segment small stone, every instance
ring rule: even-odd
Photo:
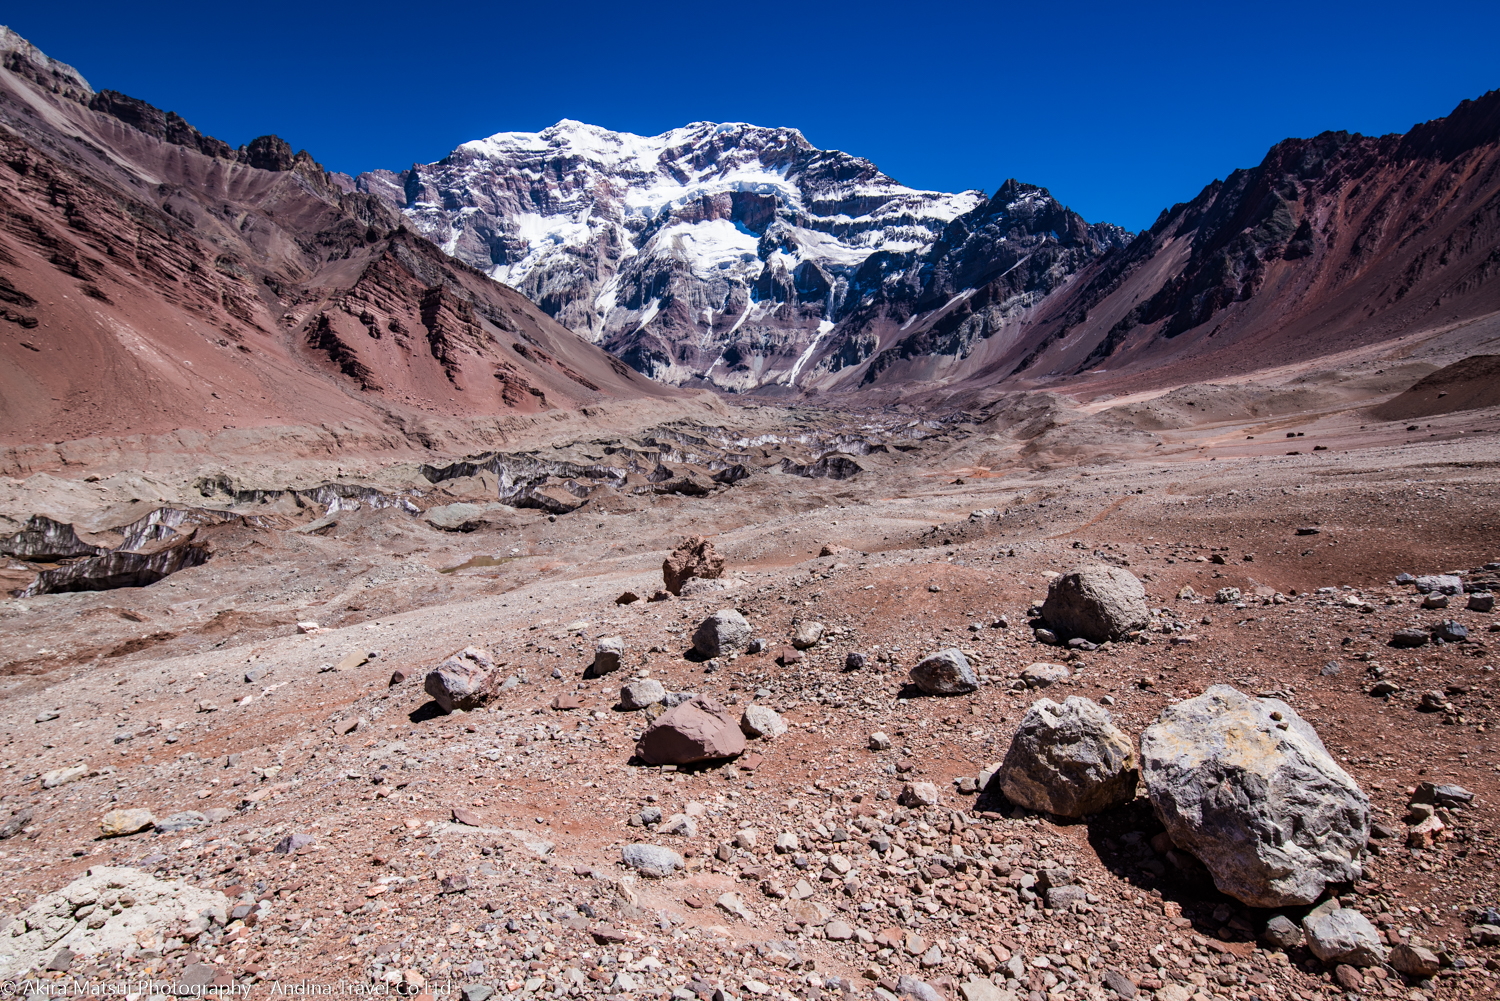
[[[666,698],[666,691],[663,685],[655,679],[642,679],[620,688],[620,705],[622,709],[629,711],[641,710],[661,702]]]
[[[1459,643],[1468,641],[1468,631],[1466,627],[1454,620],[1444,620],[1434,627],[1432,631],[1433,638],[1448,643]]]
[[[740,728],[747,737],[753,739],[773,739],[787,733],[788,726],[781,716],[768,706],[753,703],[745,708],[740,721]]]
[[[659,824],[661,822],[663,814],[659,807],[652,805],[648,805],[641,810],[638,815],[642,824],[648,826]]]
[[[752,924],[755,920],[754,913],[749,909],[741,895],[731,891],[723,894],[717,898],[716,905],[730,916]]]
[[[1136,996],[1137,988],[1135,984],[1122,973],[1114,969],[1106,969],[1103,973],[1101,978],[1105,986],[1124,1001],[1130,1001]]]
[[[892,745],[890,737],[883,732],[878,731],[871,734],[868,739],[868,749],[872,751],[882,751],[889,750]]]
[[[745,828],[737,832],[734,840],[737,847],[746,850],[752,850],[756,847],[758,840],[758,831],[752,828]]]
[[[71,783],[87,776],[89,770],[87,765],[75,765],[47,772],[42,775],[40,781],[43,789],[50,789]]]
[[[903,788],[899,801],[902,805],[928,807],[937,805],[940,801],[940,794],[936,785],[930,782],[907,783]]]
[[[1046,645],[1058,645],[1059,641],[1057,635],[1052,630],[1042,627],[1038,627],[1034,629],[1034,637],[1037,642]]]
[[[285,836],[277,843],[273,850],[276,854],[292,854],[313,844],[316,840],[314,835],[306,833],[293,833]]]
[[[598,676],[614,672],[620,668],[624,650],[624,642],[622,637],[617,636],[603,638],[597,642],[592,667],[592,675]]]
[[[1448,595],[1433,593],[1425,596],[1422,602],[1421,607],[1428,610],[1439,609],[1447,609],[1450,600]]]
[[[150,810],[141,808],[113,810],[105,814],[101,820],[101,833],[103,837],[115,837],[135,834],[153,828],[156,821]]]
[[[795,834],[791,832],[781,832],[776,839],[774,849],[777,854],[785,854],[798,851],[799,847],[799,843]]]
[[[1399,972],[1412,978],[1423,979],[1434,976],[1440,968],[1440,959],[1434,953],[1421,946],[1402,943],[1394,946],[1390,951],[1389,962]]]
[[[634,592],[627,590],[615,599],[616,605],[627,605],[640,600],[640,596]]]
[[[1301,527],[1296,530],[1296,535],[1301,536],[1307,536],[1320,534],[1320,529],[1315,527]]]
[[[927,951],[923,953],[920,959],[921,966],[925,968],[933,968],[941,965],[943,961],[943,954],[939,946],[934,943]]]
[[[1044,662],[1030,664],[1019,673],[1022,681],[1028,689],[1040,689],[1049,687],[1056,683],[1068,680],[1071,676],[1071,671],[1064,665]]]
[[[844,669],[847,671],[856,671],[863,670],[867,664],[867,655],[861,652],[851,651],[846,654]]]
[[[1242,597],[1242,593],[1239,588],[1231,587],[1224,587],[1216,591],[1214,599],[1216,603],[1227,604],[1231,604],[1240,601]]]
[[[1397,648],[1414,648],[1424,646],[1430,641],[1430,634],[1424,630],[1407,628],[1395,631],[1388,645]]]
[[[954,647],[928,655],[911,669],[910,676],[919,689],[928,694],[939,695],[952,695],[973,692],[978,688],[978,678],[962,652]]]
[[[1346,992],[1358,993],[1364,986],[1364,979],[1358,970],[1348,964],[1338,964],[1335,969],[1335,979]]]
[[[824,634],[825,628],[823,624],[818,622],[803,622],[798,625],[791,642],[794,648],[801,650],[809,649],[817,644]]]
[[[626,865],[637,870],[648,869],[668,873],[685,867],[685,861],[681,855],[665,847],[640,843],[623,846],[622,859]]]
[[[453,822],[466,826],[473,827],[480,827],[484,826],[483,822],[479,816],[468,809],[462,808],[452,808],[451,813]]]
[[[155,824],[155,829],[158,834],[169,834],[208,826],[209,820],[203,813],[192,811],[185,811],[173,815]]]
[[[682,813],[671,815],[660,827],[661,833],[691,838],[696,837],[697,831],[696,821],[691,817]]]
[[[1265,941],[1272,946],[1283,950],[1290,950],[1300,945],[1303,939],[1303,933],[1300,927],[1286,916],[1278,914],[1274,916],[1267,922],[1262,936]]]
[[[1493,611],[1495,603],[1495,595],[1490,592],[1476,592],[1469,595],[1467,603],[1467,610],[1475,612],[1488,613]]]
[[[854,929],[844,921],[835,919],[827,923],[824,928],[824,935],[826,939],[834,941],[848,941],[854,937]]]
[[[1075,886],[1062,886],[1045,889],[1045,896],[1048,908],[1055,910],[1066,910],[1076,903],[1085,903],[1087,895],[1085,890],[1081,887]]]

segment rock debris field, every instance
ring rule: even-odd
[[[654,481],[693,486],[565,495],[534,480],[529,507],[492,503],[484,470],[442,480],[404,505],[355,504],[297,516],[206,496],[187,475],[146,500],[233,513],[195,530],[208,555],[144,587],[20,596],[0,602],[6,698],[0,768],[0,977],[93,981],[147,977],[192,986],[346,980],[416,997],[675,999],[824,998],[1015,1001],[1493,997],[1500,972],[1494,681],[1500,578],[1495,446],[1485,437],[1358,441],[1314,454],[1207,457],[1202,448],[1025,464],[981,414],[931,422],[900,438],[838,414],[765,408],[742,414],[762,465],[721,479],[705,452]],[[16,532],[32,513],[75,525],[80,540],[141,517],[142,488],[107,472],[88,494],[59,471],[7,486]],[[840,453],[857,469],[800,454],[790,472],[769,441],[841,430],[880,438],[880,448]],[[43,561],[36,550],[11,562],[19,591]],[[51,489],[62,501],[17,508]]]

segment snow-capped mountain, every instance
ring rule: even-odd
[[[995,259],[1009,267],[1045,246],[1073,242],[1078,253],[1053,262],[1053,285],[1088,258],[1129,238],[1119,227],[1090,227],[1039,189],[1011,183],[1001,204],[979,191],[941,193],[904,187],[861,157],[815,148],[795,129],[699,122],[648,138],[565,120],[539,133],[503,133],[465,144],[438,163],[362,174],[355,185],[399,207],[417,229],[455,256],[518,289],[570,329],[590,337],[653,378],[677,384],[702,379],[730,391],[782,385],[800,387],[862,355],[869,344],[871,311],[907,320],[924,306],[935,309],[955,294],[954,281],[991,277]],[[860,334],[830,357],[841,320],[860,315]],[[1021,302],[1036,289],[1021,288]]]

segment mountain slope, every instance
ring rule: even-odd
[[[814,364],[819,388],[907,393],[940,389],[961,397],[1058,384],[1113,391],[1232,376],[1275,365],[1307,361],[1417,333],[1468,324],[1500,310],[1500,92],[1492,92],[1404,135],[1369,137],[1337,132],[1279,143],[1256,168],[1238,170],[1168,211],[1127,247],[1093,259],[1007,326],[973,304],[994,299],[990,282],[949,313],[926,315],[851,370],[837,336]],[[947,328],[968,332],[956,339]]]
[[[524,297],[441,253],[377,198],[356,191],[272,135],[235,150],[144,102],[111,91],[95,92],[78,72],[43,55],[9,30],[0,29],[0,437],[5,443],[22,444],[102,436],[200,433],[291,424],[315,428],[356,427],[374,443],[423,443],[455,430],[481,436],[500,419],[613,401],[679,397],[559,325]]]
[[[355,186],[384,199],[447,251],[522,291],[565,325],[598,341],[642,372],[671,383],[702,382],[733,391],[794,385],[834,325],[877,304],[908,315],[954,293],[954,286],[1019,260],[994,218],[1008,213],[1046,226],[1024,228],[1032,244],[1068,243],[1069,253],[1046,253],[1050,285],[1094,255],[1129,238],[1119,227],[1089,227],[1038,189],[1010,185],[993,200],[976,191],[948,194],[907,189],[861,158],[813,147],[797,130],[699,122],[655,137],[639,137],[566,120],[540,133],[504,133],[464,145],[439,163],[360,175]]]

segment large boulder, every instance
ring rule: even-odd
[[[693,634],[693,647],[700,655],[711,658],[746,648],[751,640],[751,628],[747,620],[735,609],[727,608],[717,611],[702,621]]]
[[[495,664],[487,652],[475,647],[468,647],[449,657],[426,675],[423,687],[445,713],[453,713],[456,709],[469,710],[481,706],[493,693],[491,682]]]
[[[712,542],[702,536],[693,536],[682,542],[664,561],[662,569],[665,588],[673,594],[679,594],[683,584],[692,577],[714,579],[722,576],[725,566],[725,558],[715,552]]]
[[[978,686],[978,678],[961,651],[955,647],[930,654],[917,663],[910,671],[911,680],[926,694],[947,695],[962,694],[975,691]]]
[[[1172,841],[1202,861],[1220,890],[1251,906],[1270,908],[1313,903],[1327,884],[1355,881],[1362,873],[1359,857],[1370,835],[1369,799],[1328,753],[1315,731],[1282,701],[1252,698],[1229,686],[1215,684],[1201,696],[1165,708],[1159,720],[1141,736],[1141,773],[1147,792]]]
[[[1108,711],[1086,697],[1070,696],[1061,705],[1049,699],[1038,700],[1023,717],[998,774],[1000,786],[1008,800],[1031,809],[1067,817],[1081,817],[1132,801],[1139,776],[1133,741],[1115,725]]]
[[[667,711],[648,728],[636,745],[636,755],[647,764],[662,765],[679,765],[735,757],[746,749],[746,739],[737,722],[716,700],[699,695]]]
[[[1140,581],[1128,571],[1117,567],[1100,565],[1076,569],[1052,580],[1042,610],[1042,616],[1053,630],[1065,636],[1081,637],[1095,643],[1119,639],[1128,632],[1146,626],[1150,620],[1145,591]]]

